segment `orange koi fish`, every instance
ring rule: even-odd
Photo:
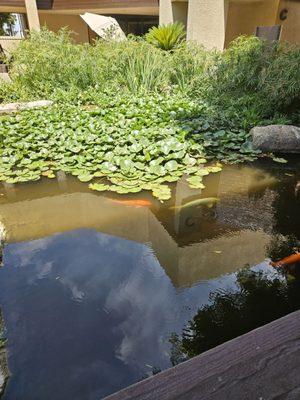
[[[284,267],[300,262],[300,253],[295,253],[277,262],[271,262],[271,265],[274,267]]]
[[[114,203],[128,206],[139,207],[148,207],[152,205],[152,203],[148,200],[139,199],[133,200],[124,200],[110,199],[110,201]]]

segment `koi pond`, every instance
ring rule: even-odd
[[[300,230],[300,187],[300,162],[292,159],[286,164],[277,164],[267,159],[253,163],[226,167],[221,172],[204,177],[206,188],[201,191],[191,189],[183,179],[172,187],[172,200],[162,203],[147,194],[124,196],[92,192],[85,184],[61,174],[57,180],[44,179],[40,182],[14,185],[5,184],[0,187],[0,219],[6,231],[6,240],[3,247],[3,264],[0,270],[0,303],[8,367],[10,374],[3,397],[7,400],[98,400],[129,385],[161,371],[235,337],[300,308],[300,282],[297,268],[285,270],[270,265],[299,250]]]

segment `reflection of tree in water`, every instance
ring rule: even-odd
[[[171,340],[171,361],[173,365],[177,364],[187,358],[195,356],[224,342],[246,333],[256,328],[283,316],[300,308],[300,281],[299,277],[292,277],[279,273],[271,277],[262,271],[255,272],[248,269],[244,269],[237,273],[237,279],[238,291],[216,291],[211,296],[212,304],[208,304],[201,308],[183,331],[181,336],[173,334]]]
[[[286,257],[287,257],[296,252],[300,252],[300,240],[297,239],[295,235],[289,235],[285,236],[277,234],[273,236],[266,250],[267,251],[267,255],[272,261],[276,262],[281,260]]]
[[[277,195],[274,201],[273,205],[275,221],[274,227],[274,231],[279,233],[283,235],[293,235],[300,239],[299,231],[300,217],[299,209],[300,207],[300,196],[295,193],[295,189],[299,176],[297,177],[293,177],[281,182],[276,188]]]

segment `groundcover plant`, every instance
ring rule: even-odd
[[[2,143],[0,170],[0,179],[9,183],[25,182],[39,179],[43,176],[54,179],[56,171],[60,170],[76,176],[83,182],[90,182],[90,188],[99,191],[109,190],[119,193],[136,193],[142,190],[151,190],[154,196],[162,200],[169,199],[171,193],[167,183],[178,181],[185,173],[191,188],[203,188],[202,178],[210,172],[220,171],[220,165],[206,166],[203,145],[185,137],[189,131],[177,121],[193,110],[193,104],[183,99],[170,99],[161,106],[162,96],[152,96],[133,99],[121,97],[119,101],[107,102],[106,107],[85,108],[73,105],[55,106],[47,110],[39,110],[21,113],[16,116],[1,117],[0,132]]]

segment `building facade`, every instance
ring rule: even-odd
[[[118,1],[114,0],[0,0],[0,12],[4,12],[17,13],[24,16],[26,28],[38,30],[43,26],[47,26],[51,30],[56,32],[63,27],[68,27],[73,33],[74,40],[79,43],[86,42],[90,42],[95,38],[95,34],[91,31],[86,23],[81,19],[80,15],[86,12],[112,16],[116,18],[122,28],[126,33],[143,34],[152,26],[158,24],[158,17],[159,9],[158,0],[123,0]]]
[[[116,18],[125,33],[143,34],[147,32],[150,27],[159,23],[164,24],[179,21],[186,26],[188,40],[196,41],[207,48],[216,48],[221,50],[227,47],[232,40],[242,34],[249,35],[255,34],[261,28],[280,26],[280,39],[300,44],[300,0],[0,0],[0,12],[19,13],[25,22],[25,28],[38,30],[42,26],[46,26],[51,30],[56,32],[61,28],[67,26],[73,33],[73,37],[76,42],[92,42],[96,35],[91,30],[84,21],[80,18],[80,14],[88,12],[112,16]],[[17,39],[11,39],[12,46]]]
[[[255,34],[258,27],[269,27],[277,25],[281,25],[281,30],[280,39],[300,44],[300,0],[160,0],[160,24],[164,24],[179,21],[185,25],[187,30],[187,39],[196,41],[208,48],[213,48],[222,49],[226,48],[231,41],[240,35],[251,35]]]

